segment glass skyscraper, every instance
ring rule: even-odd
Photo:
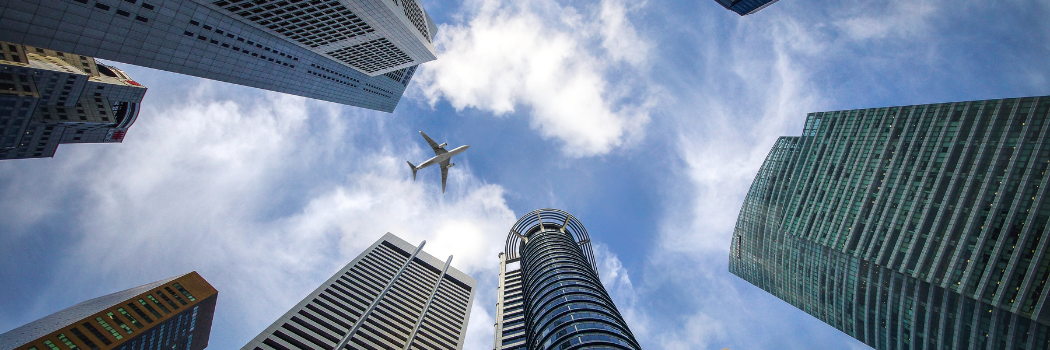
[[[422,251],[425,241],[416,247],[392,234],[387,233],[376,242],[242,348],[242,350],[383,349],[409,350],[414,349],[462,349],[476,285],[475,279],[450,266],[451,256],[444,262]]]
[[[641,349],[600,281],[588,234],[582,224],[570,214],[556,209],[539,209],[519,218],[508,234],[505,253],[500,254],[501,263],[494,345],[496,350],[543,349]]]
[[[875,349],[1050,349],[1050,310],[1047,306],[1047,281],[1050,276],[1047,225],[1050,214],[1046,172],[1050,159],[1050,96],[809,113],[801,137],[780,137],[762,165],[743,204],[731,244],[729,271]]]
[[[417,0],[45,0],[0,1],[0,40],[141,66],[387,112],[393,111],[418,65],[437,58],[432,41],[438,28]]]
[[[211,285],[195,272],[170,278],[85,301],[0,335],[0,350],[124,350],[161,349],[202,350],[208,346],[213,316],[218,293]]]

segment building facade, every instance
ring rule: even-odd
[[[474,279],[450,266],[451,256],[444,262],[422,251],[425,240],[417,248],[392,234],[387,233],[241,349],[248,350],[369,349],[462,349],[476,285]]]
[[[1033,97],[810,113],[801,137],[780,137],[762,165],[743,204],[731,244],[729,271],[875,349],[1050,349],[1050,310],[1047,306],[1047,280],[1050,275],[1048,178],[1046,172],[1050,156],[1050,97]]]
[[[495,350],[574,349],[641,349],[636,340],[600,281],[588,233],[581,223],[569,213],[555,209],[541,209],[532,212],[519,219],[508,234],[505,251],[500,256],[500,278],[498,288],[494,346]]]
[[[418,64],[436,59],[432,39],[438,28],[416,0],[52,0],[25,0],[0,2],[0,40],[132,64],[236,84],[388,112],[393,111]]]
[[[121,70],[96,62],[94,58],[7,42],[0,42],[0,127],[0,159],[53,157],[59,144],[121,142],[128,129],[136,119],[146,88],[131,79]]]
[[[752,14],[761,10],[769,6],[778,1],[779,0],[714,0],[725,8],[738,14],[741,16]]]
[[[185,274],[86,301],[60,311],[0,335],[0,350],[69,350],[73,349],[94,350],[186,349],[201,350],[207,347],[218,292],[205,280],[195,272]]]

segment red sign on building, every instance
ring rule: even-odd
[[[111,136],[111,140],[120,142],[121,141],[122,141],[126,133],[126,131],[115,131]]]

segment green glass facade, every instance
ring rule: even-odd
[[[1047,167],[1050,162],[1049,114],[1050,96],[810,113],[801,137],[780,137],[761,167],[742,206],[732,239],[729,269],[734,274],[876,349],[1050,349],[1050,308],[1046,307],[1049,262],[1047,231],[1050,203],[1047,199]]]

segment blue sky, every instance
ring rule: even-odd
[[[806,112],[1050,94],[1050,1],[891,0],[877,1],[782,1],[752,16],[740,17],[709,0],[676,1],[424,0],[425,7],[441,28],[436,39],[440,59],[423,65],[392,115],[115,63],[148,88],[140,116],[122,144],[62,145],[54,159],[0,161],[0,333],[86,299],[194,270],[220,290],[210,349],[237,349],[383,234],[390,231],[411,242],[427,240],[426,251],[438,257],[455,254],[453,265],[479,279],[466,349],[491,349],[498,252],[515,218],[537,208],[556,207],[577,215],[594,238],[603,280],[641,343],[648,349],[766,349],[867,348],[860,343],[726,272],[728,247],[739,208],[753,176],[778,135],[799,135]],[[439,171],[427,168],[414,183],[404,160],[418,162],[431,156],[417,129],[449,145],[471,144],[450,172],[448,193],[441,195]]]

